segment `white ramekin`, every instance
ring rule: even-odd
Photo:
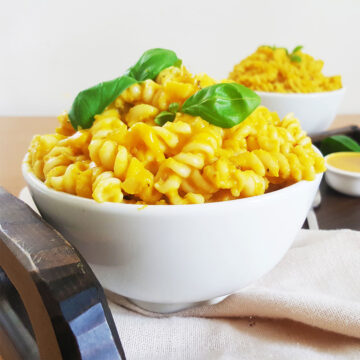
[[[352,172],[339,169],[329,164],[327,160],[331,157],[336,156],[335,153],[325,156],[325,162],[327,169],[325,176],[325,179],[329,186],[338,191],[347,195],[354,196],[360,196],[360,173]]]

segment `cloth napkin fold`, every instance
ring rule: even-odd
[[[216,305],[204,306],[169,315],[161,315],[143,310],[120,297],[115,298],[118,304],[109,299],[110,306],[124,347],[129,359],[249,359],[300,359],[360,359],[360,232],[348,230],[324,231],[301,230],[295,242],[283,259],[272,271],[251,285]]]
[[[248,360],[287,359],[295,360],[318,359],[360,359],[360,232],[348,230],[320,231],[301,230],[292,247],[278,265],[270,272],[254,283],[216,305],[203,306],[168,315],[161,315],[143,310],[119,296],[109,298],[109,304],[128,360],[179,360],[244,359]],[[20,198],[30,204],[28,191],[22,191]]]

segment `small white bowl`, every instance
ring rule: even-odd
[[[328,185],[334,189],[338,191],[347,195],[354,196],[360,196],[360,173],[342,170],[337,168],[333,166],[328,163],[328,159],[332,156],[336,156],[337,152],[326,156],[325,158],[325,162],[327,170],[325,174],[325,179]]]
[[[344,96],[345,88],[328,92],[314,93],[283,93],[265,92],[255,91],[261,98],[261,104],[269,108],[269,110],[277,112],[281,119],[289,113],[294,113],[296,118],[298,118],[301,124],[302,129],[308,133],[313,134],[326,130],[333,121],[337,113],[338,108]]]
[[[191,205],[151,205],[144,207],[140,205],[112,203],[102,203],[50,189],[33,174],[28,164],[24,161],[22,171],[35,203],[43,217],[64,235],[81,253],[88,262],[105,289],[128,298],[133,302],[146,309],[159,312],[173,312],[207,302],[215,302],[239,290],[268,272],[279,262],[291,245],[306,217],[322,178],[322,173],[313,181],[302,181],[277,191],[254,197],[222,202]]]

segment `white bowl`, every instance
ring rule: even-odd
[[[31,172],[28,164],[24,162],[22,170],[34,201],[43,217],[64,235],[81,253],[88,262],[105,289],[128,298],[140,306],[149,310],[161,312],[173,312],[234,293],[271,270],[281,259],[292,243],[303,223],[322,178],[322,173],[313,181],[302,181],[283,189],[255,197],[229,201],[194,205],[149,205],[144,208],[139,205],[111,203],[98,203],[93,200],[75,196],[50,189]]]
[[[347,195],[354,196],[360,196],[360,173],[342,170],[330,165],[327,160],[332,156],[334,156],[336,153],[330,154],[325,157],[325,162],[327,170],[325,174],[325,179],[329,186],[338,191]]]
[[[298,118],[301,124],[302,129],[308,133],[313,134],[324,131],[330,126],[334,119],[345,92],[345,88],[328,92],[314,93],[283,93],[265,92],[255,91],[261,98],[261,104],[267,107],[271,111],[276,111],[281,119],[289,113],[294,113],[296,118]]]

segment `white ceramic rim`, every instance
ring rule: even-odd
[[[346,90],[345,86],[341,88],[336,90],[320,92],[300,93],[287,93],[273,92],[269,92],[253,90],[256,93],[261,97],[262,96],[269,96],[281,98],[282,97],[302,98],[321,97],[325,97],[329,95],[332,95],[344,93]]]
[[[328,171],[331,172],[341,175],[350,177],[355,178],[360,178],[360,173],[353,172],[339,169],[329,164],[328,163],[328,159],[336,154],[343,153],[353,153],[351,152],[337,152],[326,155],[324,158],[325,160],[325,165]],[[359,155],[360,157],[360,152]]]
[[[261,203],[263,199],[267,199],[276,196],[281,192],[283,194],[290,193],[302,187],[306,184],[307,180],[302,180],[296,183],[275,191],[251,197],[217,202],[213,202],[198,204],[174,205],[151,205],[135,204],[114,203],[110,202],[99,203],[92,199],[85,198],[59,191],[50,188],[43,183],[32,171],[27,161],[28,155],[26,153],[22,165],[22,173],[26,182],[41,192],[49,195],[54,198],[61,199],[67,201],[76,201],[84,206],[93,206],[102,207],[104,210],[131,211],[135,209],[139,210],[146,209],[146,212],[150,211],[163,213],[167,215],[171,214],[175,215],[179,214],[183,211],[198,211],[200,207],[210,209],[208,208],[228,206],[226,204],[230,202],[232,203],[240,201],[244,203],[249,202],[257,202]],[[323,176],[323,173],[318,173],[313,181],[315,181]],[[322,153],[314,146],[315,151],[316,151],[320,154]]]

